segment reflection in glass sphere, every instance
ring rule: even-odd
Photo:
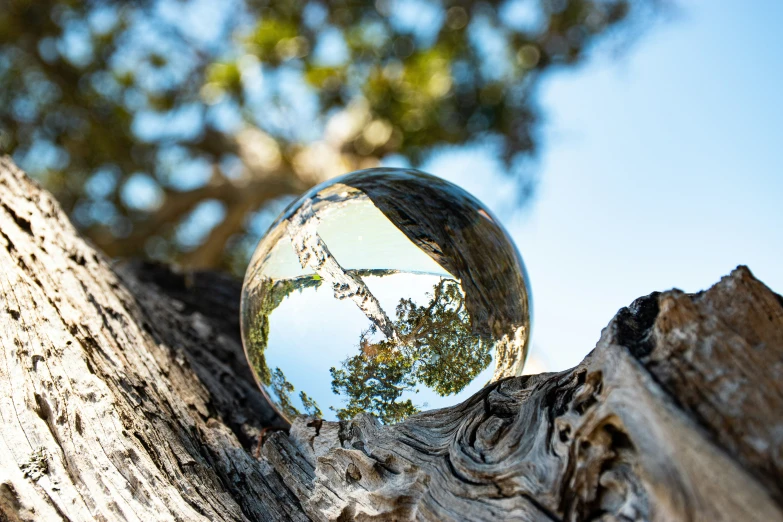
[[[349,419],[361,412],[371,412],[383,423],[395,423],[421,410],[458,404],[493,380],[520,374],[525,360],[530,327],[529,290],[522,260],[506,233],[480,202],[455,185],[412,169],[379,168],[356,172],[315,187],[288,207],[270,228],[253,255],[244,282],[242,297],[242,335],[246,354],[259,385],[280,414],[289,421],[301,413],[331,419]]]

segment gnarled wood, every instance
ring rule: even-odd
[[[459,407],[421,414],[397,426],[381,427],[368,415],[342,424],[322,423],[319,435],[301,419],[291,432],[294,444],[315,469],[315,480],[301,499],[309,516],[336,519],[340,514],[367,520],[384,513],[395,519],[496,520],[506,517],[523,520],[624,520],[780,520],[778,439],[783,408],[783,388],[780,384],[782,307],[779,298],[754,279],[746,268],[740,268],[707,292],[691,296],[675,291],[649,296],[620,311],[605,331],[595,350],[577,368],[562,373],[509,379],[488,387]],[[287,440],[280,434],[263,451],[272,462]],[[652,362],[655,354],[671,354],[677,349],[681,355],[667,357],[668,367]],[[760,451],[769,459],[761,469],[754,460]],[[690,413],[701,409],[712,411],[710,418]],[[753,423],[762,416],[770,422]]]
[[[272,432],[257,458],[252,454],[263,428],[280,424],[254,385],[239,343],[239,282],[211,273],[177,273],[164,266],[139,263],[112,265],[79,237],[52,199],[4,158],[0,163],[0,520],[730,520],[783,520],[783,301],[742,266],[707,291],[693,295],[675,291],[651,294],[622,309],[606,328],[596,348],[578,367],[565,372],[507,379],[489,386],[460,406],[419,414],[395,426],[381,426],[367,415],[338,424],[300,417],[289,432]]]

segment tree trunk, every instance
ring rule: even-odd
[[[271,432],[256,457],[253,453],[262,430],[278,422],[255,386],[242,352],[238,326],[239,282],[214,273],[178,273],[164,266],[140,263],[113,265],[81,239],[52,198],[4,158],[0,158],[0,483],[0,520],[589,520],[783,520],[783,300],[741,266],[709,290],[692,296],[675,290],[643,297],[617,313],[591,354],[576,368],[560,373],[511,378],[492,384],[461,405],[417,415],[395,426],[381,426],[368,415],[338,424],[300,417],[289,432]]]

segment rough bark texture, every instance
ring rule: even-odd
[[[257,458],[252,454],[261,430],[277,422],[256,388],[242,354],[238,326],[239,282],[211,273],[179,274],[163,266],[138,263],[113,266],[79,237],[50,196],[25,177],[7,158],[0,163],[0,520],[560,520],[783,520],[783,300],[741,267],[707,291],[692,295],[676,291],[651,294],[620,310],[603,333],[597,346],[578,367],[565,372],[507,379],[488,387],[458,407],[419,414],[396,426],[382,426],[366,415],[340,424],[300,418],[289,433],[272,432]]]

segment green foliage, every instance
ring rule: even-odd
[[[336,410],[339,419],[348,419],[363,411],[374,413],[383,423],[396,423],[419,410],[410,399],[400,400],[405,392],[415,391],[418,384],[424,384],[442,396],[459,393],[491,363],[491,343],[486,342],[471,332],[469,315],[464,306],[464,297],[458,282],[442,278],[434,287],[430,302],[425,306],[417,306],[411,299],[401,299],[397,307],[395,325],[398,335],[398,339],[388,339],[375,343],[369,343],[369,336],[376,333],[374,327],[362,334],[359,344],[359,353],[344,360],[339,368],[330,368],[333,392],[347,397],[347,406]]]
[[[293,404],[290,394],[295,391],[294,386],[288,381],[280,368],[275,368],[271,375],[271,380],[269,388],[274,396],[275,401],[278,407],[283,414],[290,419],[302,414]]]
[[[247,351],[249,360],[260,382],[271,392],[272,398],[282,413],[290,419],[302,413],[293,405],[291,394],[295,392],[295,387],[287,379],[282,370],[277,366],[272,372],[266,363],[265,350],[268,342],[269,330],[269,316],[276,307],[291,293],[296,290],[300,291],[306,288],[320,286],[322,280],[309,276],[305,276],[289,280],[281,280],[274,282],[270,279],[265,279],[260,282],[260,287],[256,294],[260,300],[260,306],[249,329]],[[307,395],[304,391],[300,391],[299,395],[305,414],[320,417],[323,413],[315,400]]]
[[[289,279],[285,279],[274,281],[268,278],[260,280],[258,288],[254,289],[252,298],[255,302],[256,311],[248,330],[246,351],[251,364],[260,382],[267,386],[271,386],[272,378],[264,353],[268,344],[269,332],[269,316],[289,294],[296,290],[300,291],[306,288],[316,288],[322,284],[322,279],[317,275],[310,275]]]
[[[340,369],[332,367],[330,371],[332,378],[332,389],[334,393],[346,396],[348,400],[346,406],[336,410],[337,417],[343,420],[349,419],[362,412],[374,413],[383,423],[395,423],[419,411],[409,399],[403,401],[399,400],[403,393],[414,389],[416,381],[411,374],[413,363],[412,359],[395,350],[394,346],[389,341],[376,344],[370,354],[361,349],[359,354],[343,361]],[[366,347],[366,340],[364,336],[359,342]]]
[[[491,345],[484,342],[471,332],[470,317],[464,306],[464,298],[460,286],[456,281],[443,279],[434,288],[432,299],[426,307],[418,306],[410,300],[402,300],[397,308],[397,320],[396,325],[401,338],[402,350],[414,363],[414,374],[417,380],[433,389],[442,396],[458,393],[463,389],[482,371],[491,363]]]
[[[322,411],[318,406],[315,400],[307,395],[303,390],[300,394],[300,399],[303,405],[306,415],[317,417],[322,417]]]
[[[526,3],[538,22],[529,28],[508,23],[503,3],[445,0],[439,2],[424,0],[363,2],[282,0],[235,0],[226,3],[179,0],[117,1],[4,0],[0,9],[0,147],[53,191],[78,226],[111,256],[140,255],[206,267],[226,264],[241,272],[258,234],[246,214],[271,207],[282,197],[297,194],[336,169],[364,167],[392,154],[404,156],[415,166],[435,147],[491,137],[500,144],[499,154],[512,165],[516,157],[534,151],[534,125],[537,111],[532,95],[541,74],[554,65],[575,64],[595,40],[628,16],[630,0],[531,0]],[[324,166],[324,154],[316,154],[319,173],[313,178],[301,153],[324,139],[330,118],[350,110],[359,119],[351,132],[340,134],[340,143],[327,140],[339,161]],[[217,201],[225,210],[221,225],[213,227],[186,227],[204,201]],[[247,128],[265,133],[242,135]],[[530,180],[519,178],[522,191]]]

